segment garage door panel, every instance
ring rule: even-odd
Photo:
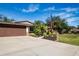
[[[0,27],[0,36],[22,36],[26,35],[26,31],[25,28],[27,27],[17,26],[18,27],[12,26],[11,25],[7,27],[6,26],[4,27]]]
[[[0,36],[2,36],[6,35],[6,29],[4,28],[0,28]]]

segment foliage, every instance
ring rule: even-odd
[[[10,19],[2,15],[0,15],[0,22],[13,22],[14,20],[15,19]]]
[[[55,33],[54,35],[54,31],[61,33],[64,33],[69,31],[70,29],[65,19],[62,19],[58,16],[54,17],[50,16],[46,21],[46,23],[44,23],[38,20],[34,22],[34,33],[38,36],[44,36],[44,38],[48,38],[57,37]]]
[[[79,25],[77,25],[78,30],[79,29]]]
[[[60,33],[62,33],[63,29],[68,29],[68,25],[65,19],[61,19],[59,16],[53,17],[52,16],[50,17],[46,20],[47,26],[51,27],[50,28],[55,30],[59,32]]]
[[[53,37],[53,33],[48,31],[43,34],[44,38],[48,38],[49,36],[52,37]]]
[[[42,22],[38,20],[34,22],[34,28],[33,32],[38,36],[42,36],[43,34],[46,30],[47,26]]]
[[[41,36],[41,29],[40,28],[36,28],[35,27],[34,32],[37,36]]]
[[[43,35],[45,39],[53,40],[53,41],[57,40],[57,35],[55,31],[52,32],[48,31],[43,34],[45,35]]]
[[[30,36],[37,37],[35,34],[36,33],[30,33]]]
[[[54,32],[50,30],[51,29],[47,27],[46,24],[38,20],[34,22],[34,34],[37,36],[44,36],[45,39],[53,40],[57,40],[53,37],[54,33]]]

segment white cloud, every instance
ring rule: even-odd
[[[69,12],[78,11],[79,9],[79,8],[73,8],[67,7],[69,8],[64,8],[60,9],[63,10],[67,12]]]
[[[67,13],[64,12],[60,13],[56,13],[55,16],[60,16],[62,18],[68,18],[73,16],[75,15],[71,13]]]
[[[25,8],[21,10],[24,12],[28,12],[26,13],[30,12],[34,12],[38,10],[39,10],[39,5],[37,4],[31,4],[27,7],[29,8]]]
[[[59,16],[64,19],[67,19],[65,20],[69,23],[67,24],[73,25],[73,23],[79,23],[79,17],[75,17],[75,14],[66,12],[61,12],[63,13],[56,13],[55,16]]]
[[[45,9],[43,10],[45,11],[55,10],[55,7],[49,7]]]
[[[74,16],[74,14],[67,14],[69,13],[63,15],[60,17],[64,18],[68,18]]]
[[[79,21],[79,17],[70,17],[72,18],[68,18],[67,21],[69,24],[72,24],[72,22],[78,22]]]
[[[57,13],[53,15],[57,16],[60,16],[65,14],[63,11],[62,13]]]
[[[67,21],[69,23],[73,22],[75,18],[68,18]]]

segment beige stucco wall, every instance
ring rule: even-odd
[[[30,31],[29,27],[26,27],[26,35],[29,35],[29,29]]]

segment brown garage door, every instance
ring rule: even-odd
[[[0,37],[7,36],[22,36],[26,35],[26,28],[25,30],[26,26],[18,25],[13,25],[7,24],[9,25],[1,24],[0,25]]]

